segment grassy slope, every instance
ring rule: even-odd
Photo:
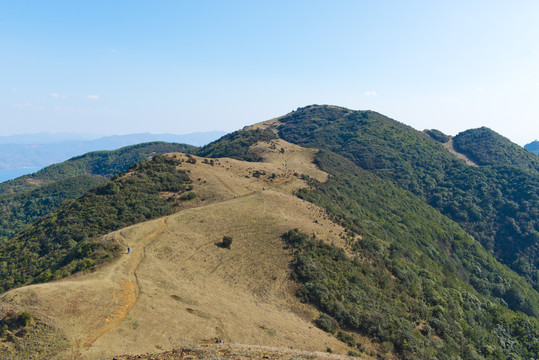
[[[310,106],[291,113],[279,119],[280,123],[276,128],[283,139],[304,146],[331,150],[348,158],[358,165],[411,191],[457,222],[479,241],[501,261],[525,277],[535,288],[539,288],[539,200],[536,189],[539,188],[539,175],[510,166],[494,166],[472,167],[468,166],[426,135],[377,113],[369,111],[357,111],[325,106]]]
[[[455,223],[444,216],[416,196],[358,167],[348,160],[326,151],[317,156],[317,165],[332,176],[327,183],[311,182],[312,190],[303,190],[298,193],[301,197],[325,208],[339,222],[349,229],[349,240],[360,261],[352,264],[353,271],[343,258],[343,264],[334,266],[333,262],[341,256],[322,246],[297,258],[298,264],[305,264],[298,274],[299,281],[306,280],[304,271],[314,273],[302,296],[333,316],[345,327],[390,343],[389,347],[405,358],[430,357],[450,358],[473,353],[478,358],[503,358],[513,352],[499,344],[513,340],[518,344],[513,353],[525,357],[537,355],[536,343],[538,328],[537,319],[515,314],[506,307],[536,316],[539,308],[539,294],[517,275],[499,263]],[[434,144],[425,137],[415,138],[405,131],[407,127],[387,121],[380,145],[392,143],[392,132],[399,132],[401,147],[409,146],[403,167],[408,169],[408,179],[417,180],[412,165],[416,158],[426,157],[423,161],[428,162],[429,148],[424,149],[416,144]],[[339,149],[339,142],[317,133],[318,127],[306,126],[306,133],[313,135],[321,144],[330,143]],[[442,149],[447,165],[461,163]],[[373,144],[362,144],[346,134],[339,134],[347,141],[365,147]],[[429,165],[436,169],[444,169],[442,164],[433,162]],[[370,142],[375,142],[379,133],[373,131],[371,135]],[[321,124],[340,127],[323,118]],[[360,271],[358,280],[353,283],[354,271]],[[360,289],[350,290],[352,284],[362,284]],[[329,259],[318,261],[320,257],[329,252]],[[387,158],[379,157],[376,161],[391,163]],[[415,328],[430,325],[424,333]],[[501,331],[503,335],[490,336],[492,331]],[[218,146],[226,152],[226,140]],[[436,337],[442,337],[444,342],[436,344]],[[354,234],[361,236],[361,240],[354,241]],[[310,255],[316,263],[306,260]],[[363,157],[366,163],[373,158]],[[363,314],[360,319],[353,314]]]

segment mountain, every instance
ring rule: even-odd
[[[274,130],[283,139],[301,146],[325,149],[339,154],[351,160],[357,165],[412,192],[445,215],[458,223],[499,260],[525,277],[535,289],[539,289],[539,219],[536,215],[539,210],[539,200],[537,190],[539,186],[539,177],[537,173],[523,170],[519,167],[498,165],[486,166],[470,166],[450,152],[440,143],[410,127],[372,111],[354,111],[333,106],[309,106],[258,126]],[[519,159],[514,152],[512,156],[515,162],[526,164],[527,156]]]
[[[126,170],[140,160],[159,154],[177,151],[191,151],[196,149],[189,145],[154,142],[130,146],[112,151],[104,151],[88,153],[71,159],[62,163],[53,165],[33,174],[20,177],[0,184],[0,243],[6,240],[25,228],[33,222],[38,220],[57,208],[66,200],[75,199],[81,196],[89,190],[102,183],[115,174]]]
[[[144,160],[74,200],[68,201],[0,246],[0,279],[4,292],[0,297],[2,337],[0,356],[28,358],[37,354],[49,358],[109,358],[167,350],[171,353],[192,354],[196,349],[187,345],[226,342],[222,345],[204,345],[220,351],[222,358],[291,358],[290,350],[303,351],[298,357],[321,358],[320,350],[369,359],[537,358],[539,354],[539,293],[533,287],[532,272],[517,273],[498,261],[531,253],[530,247],[496,245],[496,250],[485,248],[479,238],[485,234],[516,244],[524,238],[524,207],[536,208],[536,173],[509,165],[468,165],[430,136],[374,112],[315,105],[239,130],[188,154],[173,153]],[[533,211],[526,217],[532,232],[537,217]]]
[[[529,171],[539,172],[539,157],[518,145],[513,143],[508,139],[498,134],[485,126],[477,129],[471,129],[457,134],[453,139],[453,143],[455,150],[464,154],[478,165],[509,165]]]
[[[524,146],[524,148],[534,153],[539,154],[539,141],[536,140]]]
[[[0,137],[0,181],[5,181],[21,175],[28,174],[49,165],[60,162],[84,153],[101,150],[112,150],[141,143],[160,141],[165,142],[190,144],[196,146],[201,146],[216,139],[225,133],[220,131],[202,132],[181,135],[167,134],[151,134],[147,133],[111,136],[88,140],[84,140],[84,134],[33,134]],[[80,138],[75,140],[69,139],[70,135]]]

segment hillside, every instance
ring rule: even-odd
[[[34,319],[27,334],[16,333],[17,341],[32,349],[46,349],[40,339],[48,339],[46,350],[60,358],[69,354],[91,358],[110,357],[115,354],[137,354],[203,343],[218,338],[240,353],[237,343],[303,350],[361,354],[366,359],[371,354],[391,358],[451,357],[469,352],[485,355],[484,345],[489,344],[492,354],[533,354],[537,320],[510,312],[494,299],[481,295],[457,275],[479,265],[485,272],[496,271],[508,287],[516,287],[535,308],[539,297],[521,281],[494,261],[455,224],[424,204],[415,196],[369,174],[341,158],[288,144],[280,140],[252,144],[248,152],[259,155],[265,162],[247,162],[225,158],[206,159],[180,154],[171,155],[177,168],[193,178],[190,200],[180,202],[176,213],[102,236],[100,242],[131,249],[131,253],[120,253],[116,260],[88,274],[69,277],[64,280],[19,288],[2,295],[0,305],[14,314],[28,312]],[[230,250],[217,246],[225,235],[233,238]],[[17,344],[4,342],[5,355],[15,351]],[[519,344],[511,349],[500,347],[499,340]],[[184,197],[169,191],[162,194],[170,199]],[[334,330],[327,328],[326,320],[341,327]],[[267,354],[274,350],[260,348],[258,353]],[[457,330],[463,320],[468,328]],[[24,346],[18,353],[27,357]],[[319,169],[331,170],[330,177]],[[297,190],[304,201],[293,195]],[[288,235],[297,228],[296,237]],[[326,332],[314,327],[313,321]]]
[[[468,157],[475,163],[479,165],[510,165],[521,169],[535,172],[539,172],[539,157],[514,143],[490,129],[485,127],[475,129],[471,129],[457,134],[453,139],[454,146],[457,151],[464,154]]]
[[[306,291],[301,293],[303,297],[331,315],[341,325],[386,341],[407,359],[416,356],[434,356],[423,351],[433,345],[430,340],[412,335],[419,310],[413,305],[419,298],[424,306],[433,306],[427,316],[431,326],[438,327],[437,334],[447,341],[438,356],[458,353],[473,331],[473,338],[497,344],[501,339],[486,340],[493,328],[469,329],[459,335],[455,332],[451,335],[440,329],[456,327],[450,323],[460,318],[464,309],[469,307],[458,294],[469,293],[470,285],[489,299],[483,299],[486,313],[492,300],[498,298],[505,306],[537,316],[539,295],[519,277],[493,259],[464,231],[413,195],[399,189],[356,167],[352,163],[329,152],[322,151],[315,159],[316,164],[331,175],[327,183],[311,182],[312,190],[300,190],[299,196],[325,208],[331,216],[348,230],[343,234],[353,248],[361,254],[362,265],[344,263],[323,273],[332,261],[341,256],[338,251],[323,247],[315,248],[310,243],[305,249],[306,253],[296,259],[303,262],[308,256],[307,269],[298,269],[298,279],[305,281]],[[460,303],[461,309],[439,319],[446,325],[432,323],[436,306],[451,307]],[[490,320],[507,329],[517,326],[518,320],[511,325],[501,318],[495,319],[485,313]],[[225,148],[226,142],[209,145],[201,151],[211,151],[210,147]],[[378,296],[389,291],[395,291],[389,298],[399,300],[395,302]],[[256,133],[238,135],[229,138],[253,137]],[[354,272],[360,272],[356,281],[349,280]],[[406,320],[410,314],[415,314],[411,324]],[[353,288],[358,282],[364,284],[358,289]],[[365,261],[374,267],[365,268]],[[329,259],[322,258],[328,251]],[[417,286],[416,290],[403,294]],[[451,343],[460,345],[451,348]],[[354,236],[359,236],[360,240],[354,240]],[[417,268],[410,264],[421,264]],[[233,144],[233,153],[237,153]]]
[[[76,200],[67,203],[0,247],[3,287],[10,290],[0,296],[1,324],[7,325],[1,336],[0,355],[9,358],[27,358],[39,352],[50,358],[127,358],[144,353],[183,354],[229,358],[293,358],[290,348],[308,358],[324,358],[319,351],[371,359],[537,358],[539,354],[539,294],[526,280],[496,260],[472,235],[466,226],[486,226],[491,219],[481,214],[460,224],[426,202],[437,194],[436,202],[452,197],[464,202],[476,188],[491,196],[498,186],[501,192],[491,199],[474,193],[473,199],[484,199],[500,222],[511,220],[519,211],[495,211],[500,202],[506,207],[514,196],[533,203],[533,173],[509,166],[468,166],[431,137],[375,113],[354,111],[330,106],[312,106],[225,136],[197,151],[212,158],[176,153],[143,161]],[[292,144],[281,137],[300,143],[316,142],[322,150]],[[529,188],[516,194],[509,190],[518,184]],[[499,236],[509,236],[512,228],[501,228]],[[46,283],[12,288],[37,281]]]
[[[175,169],[175,160],[161,156],[155,156],[150,160],[146,160],[132,166],[127,174],[119,175],[88,192],[78,199],[64,202],[61,206],[4,243],[0,247],[0,291],[34,282],[41,282],[61,278],[74,272],[92,268],[99,263],[109,261],[118,255],[119,247],[115,244],[99,241],[99,237],[107,233],[129,225],[172,213],[173,209],[172,199],[162,194],[168,192],[184,193],[191,188],[189,178],[186,173]]]
[[[57,208],[66,200],[79,198],[90,189],[97,186],[105,181],[105,179],[93,176],[85,175],[79,175],[52,182],[48,184],[30,191],[0,195],[0,243],[5,241],[31,224]]]
[[[268,156],[270,162],[253,164],[229,159],[216,159],[211,163],[200,158],[177,155],[178,167],[190,175],[196,196],[183,205],[184,210],[163,218],[139,224],[105,236],[102,241],[131,247],[131,254],[124,253],[115,261],[88,275],[79,275],[59,281],[19,288],[2,295],[1,306],[17,313],[23,309],[34,315],[36,332],[47,330],[53,340],[48,343],[47,351],[60,351],[58,357],[77,353],[89,358],[99,358],[121,353],[133,354],[171,348],[184,344],[195,344],[218,337],[227,343],[246,343],[325,352],[328,347],[339,353],[348,352],[346,345],[311,324],[318,314],[315,309],[300,302],[294,295],[295,284],[290,280],[290,254],[283,246],[280,235],[292,227],[298,227],[322,237],[330,237],[344,230],[322,216],[318,208],[290,194],[305,183],[294,175],[296,165],[323,181],[327,176],[311,164],[314,152],[279,143],[288,153],[279,160],[280,151]],[[215,245],[226,235],[233,238],[231,249],[225,249]],[[375,345],[364,339],[365,347],[374,349]],[[36,338],[26,337],[23,342],[30,344]],[[282,165],[282,159],[287,159],[287,166]]]
[[[59,164],[52,165],[34,174],[23,176],[7,182],[0,183],[0,237],[0,243],[8,239],[51,212],[57,209],[64,201],[76,199],[94,187],[104,182],[118,172],[124,171],[129,167],[141,160],[153,155],[176,151],[187,151],[195,148],[191,146],[181,144],[147,143],[127,147],[113,151],[103,151],[90,153],[79,156]]]
[[[537,174],[511,166],[470,166],[425,134],[380,114],[370,111],[354,111],[333,106],[316,106],[312,105],[298,110],[274,120],[256,125],[258,129],[269,128],[285,140],[302,146],[330,150],[352,160],[355,164],[416,194],[429,204],[459,224],[499,260],[524,276],[535,289],[539,289],[539,218],[533,215],[539,211],[539,198],[536,190],[539,185],[539,178]],[[200,150],[210,147],[215,145],[210,144]]]

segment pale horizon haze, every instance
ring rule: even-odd
[[[188,133],[218,130],[231,131],[284,114],[309,104],[331,104],[358,110],[373,110],[420,130],[435,128],[452,135],[467,129],[486,126],[522,145],[539,138],[539,1],[302,1],[90,1],[23,1],[0,2],[0,136],[25,133],[66,132],[108,135],[138,133]]]

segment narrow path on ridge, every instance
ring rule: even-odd
[[[139,267],[145,257],[145,249],[155,237],[162,233],[165,228],[168,217],[164,217],[157,220],[159,223],[158,227],[144,238],[142,242],[138,244],[128,244],[131,248],[131,255],[124,254],[124,261],[120,261],[109,273],[107,277],[111,278],[116,274],[121,278],[127,275],[127,279],[119,282],[121,288],[113,293],[113,305],[111,310],[101,323],[89,330],[89,334],[76,342],[76,348],[88,348],[96,341],[123,321],[134,307],[138,300],[141,289],[137,273]]]

